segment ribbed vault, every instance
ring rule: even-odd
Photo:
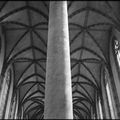
[[[5,40],[5,56],[3,74],[7,68],[11,64],[13,64],[14,74],[14,89],[19,95],[19,109],[20,113],[24,110],[24,118],[28,118],[30,119],[34,118],[38,119],[43,118],[44,108],[44,101],[45,81],[46,67],[47,45],[48,24],[49,16],[49,2],[45,1],[6,1],[2,2],[1,0],[0,5],[0,23],[3,29]],[[69,1],[68,4],[69,30],[70,40],[71,65],[72,77],[73,98],[74,116],[76,118],[82,118],[91,117],[90,110],[95,104],[95,95],[96,91],[100,92],[101,78],[101,70],[103,66],[109,67],[109,43],[111,34],[111,30],[113,27],[119,30],[120,23],[119,10],[119,2],[105,1],[89,1],[91,2],[83,1]]]

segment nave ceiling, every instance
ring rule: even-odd
[[[45,83],[46,69],[47,47],[47,42],[49,14],[49,1],[0,1],[0,24],[2,28],[2,32],[4,37],[5,47],[4,63],[3,70],[3,74],[9,65],[13,65],[14,77],[14,89],[19,96],[19,111],[24,110],[24,118],[27,118],[29,115],[29,119],[36,118],[43,118],[44,109]],[[68,1],[69,34],[70,42],[71,67],[72,77],[73,106],[74,110],[74,118],[86,118],[86,116],[91,117],[90,114],[91,109],[95,104],[95,95],[96,91],[100,92],[101,76],[103,75],[102,70],[104,66],[109,67],[109,41],[110,43],[112,29],[114,28],[119,30],[120,22],[119,10],[119,6],[120,2],[106,1]]]

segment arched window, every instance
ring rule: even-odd
[[[17,119],[17,115],[18,107],[18,102],[17,95],[15,94],[12,99],[11,104],[10,110],[9,113],[9,119]]]
[[[111,97],[110,88],[108,82],[106,85],[106,88],[108,99],[110,110],[112,119],[113,118],[115,118],[114,113],[112,102]]]
[[[98,99],[98,103],[100,115],[100,119],[103,119],[103,111],[102,110],[101,99],[99,95]]]
[[[113,119],[115,119],[115,105],[114,101],[115,103],[113,93],[115,91],[112,91],[110,80],[108,72],[107,73],[106,68],[104,72],[106,73],[104,74],[105,80],[105,87],[107,95],[107,98],[109,106],[111,117]]]
[[[4,118],[6,105],[8,95],[9,91],[10,83],[11,82],[10,75],[10,70],[9,70],[7,71],[6,71],[5,75],[2,86],[0,97],[0,119],[3,119]]]
[[[96,102],[96,113],[97,117],[96,115],[97,118],[95,119],[103,119],[103,114],[101,102],[101,98],[99,97],[101,97],[99,93],[100,92],[96,92],[96,96],[95,94],[96,98],[95,96]]]
[[[8,94],[6,102],[6,106],[5,111],[4,119],[9,119],[9,115],[12,102],[13,94],[13,85],[14,79],[13,75],[14,77],[12,67],[10,67],[10,81],[8,89]]]
[[[114,47],[117,60],[119,66],[120,68],[120,44],[118,40],[116,38],[114,41]]]
[[[3,77],[2,72],[4,59],[5,49],[5,42],[4,35],[2,33],[2,25],[0,25],[0,96],[1,94],[3,81]],[[1,117],[1,113],[0,115]],[[1,98],[0,97],[0,99],[1,99]]]
[[[118,30],[114,28],[113,29],[113,30],[110,41],[109,44],[110,42],[109,49],[109,65],[108,69],[109,73],[109,79],[111,80],[108,80],[108,85],[110,89],[112,98],[113,107],[115,112],[114,113],[115,119],[116,119],[120,118],[120,106],[119,108],[120,104],[120,50],[119,52],[120,44],[120,34],[119,30]]]

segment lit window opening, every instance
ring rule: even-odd
[[[112,119],[115,119],[113,107],[111,97],[110,90],[108,82],[106,85],[106,89],[108,98],[108,101],[110,109]]]
[[[100,96],[98,102],[99,109],[100,119],[103,119],[103,115],[101,103]]]
[[[119,67],[120,67],[120,45],[118,40],[115,40],[115,47],[114,45],[115,49],[115,52],[117,59]]]

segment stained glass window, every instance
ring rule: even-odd
[[[117,60],[120,67],[120,44],[118,40],[115,40],[114,42],[115,46],[114,44],[115,49],[115,53],[117,56]]]

